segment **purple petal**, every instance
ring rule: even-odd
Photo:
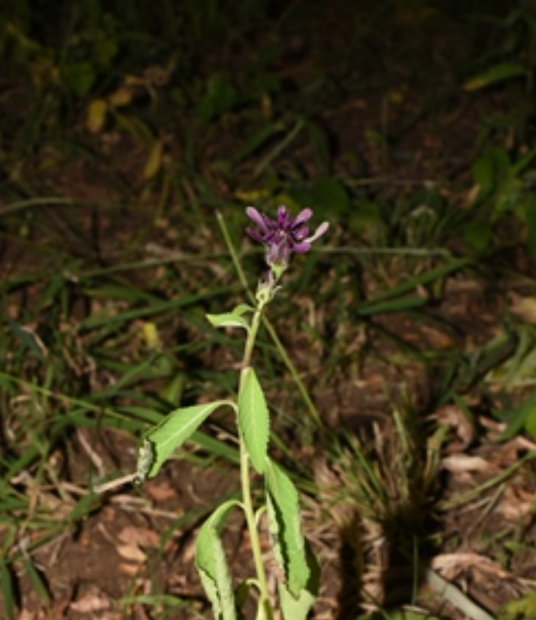
[[[305,238],[306,238],[309,233],[309,229],[308,226],[302,226],[297,229],[293,231],[293,236],[296,240],[300,241]]]
[[[259,242],[264,243],[265,241],[265,235],[260,232],[250,227],[246,227],[246,233],[255,240]]]
[[[274,264],[279,265],[288,263],[289,257],[291,252],[284,238],[280,243],[275,243],[268,245],[267,259],[268,265]]]
[[[292,220],[291,216],[285,205],[279,205],[277,212],[277,223],[281,228],[285,229],[292,224]]]
[[[302,240],[305,242],[311,243],[315,240],[317,239],[327,231],[329,227],[329,223],[327,222],[323,222],[317,229],[314,234],[306,239]]]
[[[304,241],[294,244],[293,248],[294,252],[299,253],[303,253],[307,252],[311,248],[311,244],[307,241]]]
[[[309,220],[313,215],[313,211],[309,208],[304,208],[296,217],[293,224],[294,227],[300,224]]]
[[[256,208],[249,206],[251,207],[247,207],[246,212],[247,216],[264,231],[266,231],[267,227],[266,219]]]

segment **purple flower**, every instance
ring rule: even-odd
[[[303,209],[294,219],[285,206],[280,205],[277,212],[277,220],[270,219],[253,207],[249,207],[245,210],[249,218],[258,226],[258,230],[250,227],[245,230],[253,239],[264,244],[266,248],[266,261],[270,267],[274,267],[278,270],[284,270],[287,266],[292,253],[305,253],[310,249],[313,242],[326,232],[329,226],[328,222],[323,222],[312,235],[309,235],[309,229],[306,223],[313,215],[313,211],[308,208]]]

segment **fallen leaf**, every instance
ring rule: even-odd
[[[516,297],[510,307],[511,312],[519,318],[527,323],[536,324],[536,298],[532,297]]]
[[[451,454],[457,452],[462,452],[471,445],[474,439],[475,431],[473,424],[467,418],[463,411],[458,407],[454,405],[447,405],[437,410],[433,416],[437,420],[438,424],[446,425],[454,431],[455,439],[449,442],[446,451]]]
[[[442,459],[441,464],[443,468],[453,473],[471,472],[478,471],[482,472],[485,471],[490,471],[492,468],[489,462],[478,456],[470,456],[462,454],[455,454]]]
[[[118,567],[119,572],[122,574],[127,575],[130,577],[135,576],[138,574],[139,568],[139,564],[134,564],[120,563]]]
[[[74,611],[82,613],[86,613],[100,611],[110,609],[111,605],[110,599],[99,589],[95,587],[90,587],[85,593],[74,602],[71,603],[69,607]]]
[[[158,547],[160,543],[160,537],[158,533],[153,530],[131,526],[127,526],[120,531],[118,535],[118,539],[121,543],[128,544],[134,544],[141,547]]]
[[[138,563],[142,563],[145,561],[146,557],[145,553],[135,544],[122,544],[116,546],[117,552],[124,558],[130,561]]]
[[[145,486],[144,490],[150,498],[156,501],[163,501],[171,499],[177,498],[178,495],[176,490],[167,483],[148,482]]]

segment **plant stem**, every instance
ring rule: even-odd
[[[259,605],[265,611],[260,617],[273,620],[273,613],[269,597],[265,570],[262,558],[260,541],[255,516],[251,492],[249,458],[243,439],[239,433],[240,449],[240,458],[242,501],[248,527],[260,595]],[[239,399],[244,385],[245,371],[250,365],[253,350],[264,307],[267,302],[263,300],[259,300],[252,320],[245,347],[242,368],[239,385]]]

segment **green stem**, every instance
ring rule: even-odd
[[[256,522],[251,491],[250,477],[249,458],[244,442],[239,432],[240,450],[240,458],[242,501],[246,518],[260,593],[259,605],[264,609],[263,617],[269,620],[273,620],[273,613],[269,597],[266,575],[262,557],[260,540]],[[260,324],[264,307],[266,302],[259,301],[252,320],[245,347],[239,386],[239,399],[244,385],[245,371],[250,365],[253,349]]]

